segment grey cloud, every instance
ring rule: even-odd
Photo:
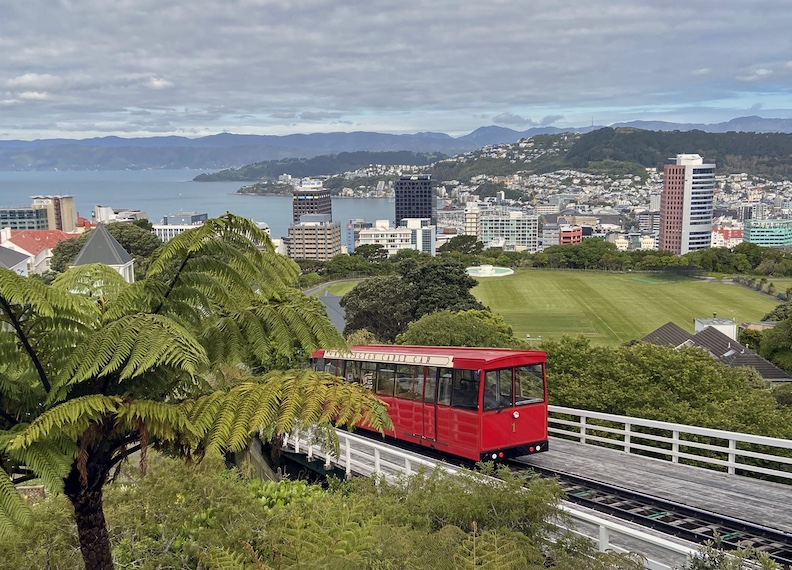
[[[516,125],[535,124],[531,119],[527,119],[509,112],[505,112],[492,117],[492,122],[496,124],[512,124]]]
[[[549,115],[542,118],[538,123],[542,126],[548,126],[564,119],[564,116],[560,115]]]
[[[792,24],[792,13],[781,0],[703,0],[695,5],[678,0],[663,4],[626,0],[536,0],[530,3],[455,0],[417,1],[310,0],[294,1],[239,0],[234,6],[207,0],[195,0],[189,6],[175,0],[141,0],[117,3],[111,11],[97,0],[63,3],[31,0],[13,5],[0,22],[0,102],[15,107],[14,118],[0,117],[0,131],[33,129],[44,117],[53,125],[96,125],[109,131],[129,120],[129,109],[145,110],[168,119],[174,129],[189,130],[319,128],[336,124],[401,124],[403,130],[473,130],[487,118],[504,125],[546,125],[593,116],[620,120],[691,107],[741,112],[766,93],[792,98],[792,69],[786,37]]]

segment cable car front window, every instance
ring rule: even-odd
[[[544,402],[544,376],[542,364],[515,367],[515,383],[517,391],[515,401],[517,405],[521,405],[540,402]]]

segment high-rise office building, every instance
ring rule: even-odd
[[[692,251],[709,248],[711,244],[715,180],[715,164],[705,164],[699,154],[677,154],[674,164],[665,164],[663,190],[661,195],[660,214],[659,249],[667,250],[679,255]]]
[[[73,196],[69,195],[62,196],[32,196],[32,207],[36,209],[43,209],[47,211],[48,225],[48,229],[53,230],[60,230],[69,233],[75,232],[77,225],[77,215],[74,203]]]
[[[305,259],[327,261],[341,253],[341,228],[339,222],[332,222],[329,214],[308,214],[301,216],[299,223],[291,224],[288,229],[287,246],[288,256],[293,259]]]
[[[406,218],[429,218],[432,226],[437,224],[436,207],[436,202],[431,177],[427,175],[407,175],[402,177],[394,183],[395,197],[395,222],[397,223]]]
[[[321,181],[317,181],[308,185],[301,186],[293,192],[293,223],[298,224],[302,215],[330,215],[332,219],[332,205],[330,191],[321,186]]]

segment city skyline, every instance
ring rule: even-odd
[[[481,126],[496,125],[522,130],[537,126],[579,127],[637,120],[715,123],[746,115],[792,119],[792,51],[788,37],[792,12],[783,0],[682,2],[537,0],[533,2],[450,0],[422,3],[413,0],[372,2],[316,0],[290,1],[242,0],[230,4],[201,0],[185,5],[168,0],[113,4],[112,9],[93,0],[50,2],[35,1],[5,4],[0,29],[0,139],[77,138],[112,135],[127,137],[175,135],[197,137],[223,132],[282,135],[295,133],[369,131],[390,133],[445,132],[454,136],[468,133]]]

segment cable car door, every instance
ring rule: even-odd
[[[436,405],[437,397],[437,377],[438,369],[435,367],[424,367],[425,377],[424,385],[423,424],[423,440],[436,441],[437,433],[436,429],[437,413]]]

